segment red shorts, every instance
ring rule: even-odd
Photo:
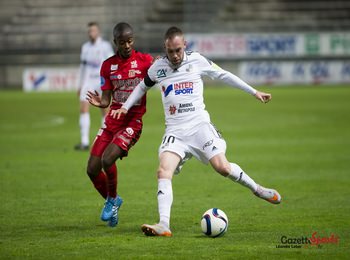
[[[129,115],[118,120],[114,118],[108,114],[105,120],[105,127],[100,129],[94,141],[91,151],[91,155],[101,157],[107,146],[111,143],[113,143],[120,147],[124,152],[123,157],[127,155],[130,148],[138,141],[141,134],[143,125],[142,120],[142,115]]]

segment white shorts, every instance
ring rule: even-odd
[[[191,129],[192,135],[180,134],[177,132],[166,132],[163,137],[162,142],[159,148],[159,156],[162,152],[169,151],[175,153],[181,157],[180,168],[176,170],[179,171],[184,162],[189,159],[193,156],[205,164],[208,164],[209,160],[219,153],[226,153],[226,143],[214,126],[210,123],[204,123],[194,127],[197,129]]]
[[[90,91],[94,92],[97,91],[100,95],[102,94],[101,87],[100,78],[98,77],[90,77],[89,80],[85,80],[85,82],[82,87],[80,91],[80,101],[88,101],[86,100],[87,96],[87,92]]]

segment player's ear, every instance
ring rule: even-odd
[[[187,47],[187,42],[188,41],[184,40],[184,49],[188,48]]]

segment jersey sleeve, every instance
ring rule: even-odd
[[[156,60],[150,67],[147,72],[147,74],[144,79],[145,86],[149,88],[153,87],[157,82],[157,67],[158,60]]]
[[[198,61],[199,59],[199,66],[201,69],[201,73],[202,75],[206,75],[213,79],[217,79],[221,80],[227,84],[232,87],[238,88],[250,94],[255,95],[257,91],[252,87],[241,79],[235,75],[223,69],[213,62],[205,58],[204,56],[200,55]]]
[[[100,73],[101,85],[101,90],[113,90],[113,87],[110,78],[109,79],[110,73],[108,63],[105,61],[104,61],[101,67]]]

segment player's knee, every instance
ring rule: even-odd
[[[231,168],[230,164],[218,164],[220,165],[216,165],[214,168],[216,171],[217,172],[221,175],[225,177],[226,177],[230,174],[231,170]]]
[[[170,171],[161,166],[160,165],[157,171],[158,180],[159,179],[170,179],[172,178],[172,174],[174,174]]]
[[[86,172],[90,179],[94,179],[94,177],[96,177],[99,173],[101,169],[98,168],[100,167],[96,167],[98,166],[94,164],[89,162],[87,166]]]
[[[114,162],[113,158],[111,157],[113,156],[104,155],[102,158],[102,164],[103,168],[109,168]]]

